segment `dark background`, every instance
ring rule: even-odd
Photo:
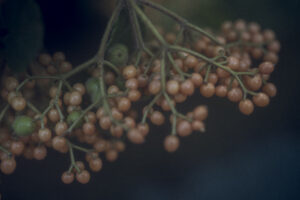
[[[168,126],[157,129],[153,128],[147,142],[143,146],[129,145],[127,149],[114,164],[105,162],[103,170],[99,173],[93,173],[91,181],[87,186],[76,183],[69,185],[61,184],[60,177],[61,173],[66,170],[69,165],[69,157],[51,152],[45,161],[27,161],[20,159],[15,174],[8,176],[0,175],[0,191],[4,200],[35,199],[39,200],[84,199],[106,200],[115,199],[149,200],[172,199],[184,200],[205,199],[257,200],[264,199],[289,200],[300,199],[300,165],[299,80],[300,67],[299,63],[299,38],[300,0],[278,0],[242,1],[234,0],[226,1],[218,0],[223,7],[225,19],[232,19],[243,18],[248,21],[257,21],[265,27],[274,29],[283,46],[280,55],[280,61],[272,77],[272,81],[278,86],[278,95],[267,108],[257,109],[249,118],[240,114],[236,105],[225,100],[216,98],[205,100],[199,96],[192,98],[180,108],[186,111],[199,104],[208,104],[210,113],[207,122],[207,132],[203,134],[195,134],[183,139],[179,151],[174,154],[167,154],[162,147],[163,138],[171,131]],[[45,48],[51,52],[58,51],[64,51],[71,63],[78,64],[93,56],[97,49],[104,28],[108,18],[103,15],[86,14],[81,1],[67,0],[38,0],[43,15],[45,26]],[[205,24],[205,19],[200,19],[199,23]],[[215,17],[211,10],[211,18]]]

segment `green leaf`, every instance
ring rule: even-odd
[[[7,35],[2,40],[4,45],[3,49],[4,53],[4,57],[7,61],[8,65],[13,71],[18,72],[24,71],[28,66],[31,61],[36,58],[37,55],[43,45],[43,41],[44,29],[40,9],[34,0],[10,0],[5,2],[1,8],[2,19],[4,27],[7,31]]]

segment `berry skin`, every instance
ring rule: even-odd
[[[24,116],[18,116],[14,121],[12,127],[14,131],[15,134],[19,136],[26,136],[32,134],[35,128],[35,125],[32,118],[22,115]]]
[[[254,110],[254,106],[251,100],[247,99],[240,101],[239,106],[239,108],[240,112],[246,115],[248,115],[252,114]]]
[[[178,82],[179,81],[173,80],[169,80],[166,85],[166,88],[167,92],[171,95],[175,95],[179,92],[180,86]]]
[[[193,129],[192,130],[192,125],[187,121],[180,121],[177,125],[177,126],[176,130],[178,135],[182,137],[185,137],[191,134]]]
[[[11,104],[12,108],[16,111],[21,111],[25,109],[26,105],[26,100],[22,97],[17,96],[15,97],[11,100]]]
[[[22,154],[25,147],[24,143],[21,141],[13,141],[11,144],[10,149],[12,154],[16,155],[20,155]]]
[[[190,96],[191,95],[194,93],[194,85],[192,81],[190,80],[186,80],[182,83],[181,83],[180,87],[180,91],[182,94]]]
[[[227,95],[228,99],[233,102],[238,102],[242,100],[243,94],[242,90],[239,88],[234,88],[230,90]]]
[[[160,112],[159,111],[155,111],[151,114],[150,118],[151,122],[155,125],[159,126],[163,124],[165,120],[165,119],[164,115]]]
[[[164,147],[166,151],[172,153],[170,152],[175,152],[178,148],[180,144],[180,142],[177,136],[173,135],[170,135],[166,137],[164,141]]]
[[[253,101],[256,106],[260,107],[264,107],[268,105],[270,101],[269,97],[264,93],[258,93],[257,95],[253,96]]]
[[[109,61],[115,65],[118,66],[123,66],[128,62],[129,54],[128,49],[125,45],[121,44],[116,44],[109,49],[107,54],[108,60]]]
[[[123,75],[126,80],[130,79],[135,78],[137,74],[137,70],[135,66],[131,65],[127,66],[123,69]]]
[[[267,62],[264,62],[259,65],[259,69],[260,73],[265,74],[271,74],[274,70],[274,64],[270,62],[266,61]]]
[[[123,112],[125,112],[129,110],[131,106],[131,103],[129,99],[125,97],[124,97],[120,98],[120,99],[118,103],[118,109]]]
[[[101,159],[99,158],[94,158],[96,159],[91,159],[89,162],[89,166],[92,171],[95,172],[99,172],[102,168],[103,164]]]
[[[202,95],[203,96],[207,98],[208,98],[212,97],[215,93],[215,87],[212,83],[209,83],[201,85],[200,90],[200,92]]]
[[[40,141],[45,142],[47,142],[51,140],[52,134],[50,129],[46,128],[42,129],[40,129],[38,133],[38,134]]]
[[[193,112],[193,115],[194,119],[201,121],[205,120],[207,118],[208,114],[208,110],[206,106],[199,106],[195,108]]]
[[[70,183],[74,182],[75,177],[73,173],[67,171],[63,173],[61,177],[62,182],[65,184],[72,184]]]
[[[39,147],[34,148],[33,153],[33,157],[37,160],[43,160],[45,159],[47,155],[47,151],[46,147],[42,146],[37,146]]]
[[[118,153],[117,150],[113,149],[108,149],[110,150],[107,150],[105,155],[107,160],[107,161],[112,162],[116,161],[118,157]]]
[[[144,137],[138,129],[132,129],[128,131],[127,136],[129,140],[133,143],[137,144],[141,144],[144,143]]]
[[[277,93],[277,89],[275,85],[271,83],[267,83],[263,88],[262,91],[268,95],[270,97],[275,97]]]
[[[0,169],[2,172],[3,173],[7,175],[9,175],[13,173],[15,171],[16,167],[16,162],[14,158],[7,158],[9,159],[2,160],[1,164],[0,165]]]

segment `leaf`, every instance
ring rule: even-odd
[[[44,29],[40,9],[34,0],[8,0],[1,8],[1,12],[3,24],[2,27],[7,30],[7,34],[1,40],[3,44],[4,57],[8,64],[9,68],[16,72],[20,72],[25,70],[28,66],[31,61],[36,57],[43,45],[43,41]]]

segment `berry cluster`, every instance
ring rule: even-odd
[[[184,102],[195,94],[200,93],[205,99],[215,96],[228,98],[232,102],[236,102],[242,114],[249,115],[254,111],[254,106],[265,107],[276,94],[276,87],[268,81],[278,61],[279,43],[271,30],[263,30],[255,23],[247,23],[242,20],[224,23],[219,34],[215,37],[209,31],[204,31],[189,24],[179,23],[174,32],[167,32],[155,27],[133,0],[128,0],[126,4],[121,3],[115,10],[102,41],[100,49],[96,56],[80,66],[73,67],[62,52],[52,54],[42,53],[26,73],[15,75],[8,69],[5,70],[1,83],[1,105],[5,105],[0,114],[0,169],[5,174],[12,174],[16,167],[15,157],[22,156],[28,159],[44,160],[50,147],[61,153],[69,153],[71,163],[69,169],[62,174],[61,178],[64,184],[71,184],[75,179],[82,184],[89,183],[90,175],[83,161],[76,161],[74,150],[86,153],[85,159],[91,171],[96,172],[100,171],[103,165],[100,155],[104,154],[107,160],[112,162],[117,159],[120,152],[124,151],[126,141],[136,144],[144,143],[152,125],[161,126],[169,122],[172,130],[165,138],[163,144],[166,151],[175,152],[180,144],[179,137],[185,137],[195,132],[205,132],[204,122],[208,115],[208,108],[204,105],[199,105],[186,113],[179,112],[176,105]],[[114,19],[123,7],[130,10],[133,27],[136,32],[137,52],[130,54],[127,47],[121,44],[116,44],[106,51],[106,44]],[[146,24],[154,35],[147,41],[141,37],[137,15]],[[172,18],[174,14],[146,1],[140,2],[164,12]],[[201,33],[196,35],[189,28]],[[182,19],[177,17],[177,23]],[[85,72],[78,76],[78,72]]]

